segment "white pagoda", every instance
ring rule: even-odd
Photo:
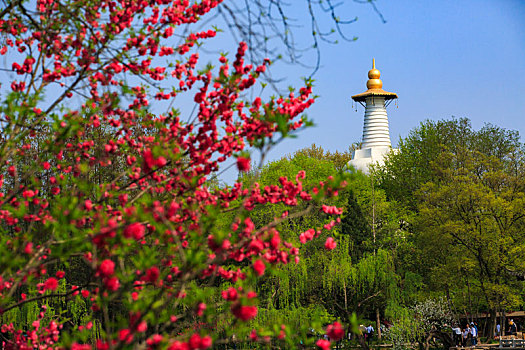
[[[398,97],[396,93],[389,92],[382,90],[382,82],[380,79],[380,71],[375,68],[375,59],[373,59],[373,67],[368,73],[369,80],[367,82],[368,91],[352,96],[353,100],[361,104],[366,103],[365,110],[362,143],[360,149],[355,150],[349,165],[365,173],[369,173],[369,166],[376,163],[380,165],[384,164],[384,158],[386,154],[392,151],[389,130],[389,126],[386,108],[390,102]]]

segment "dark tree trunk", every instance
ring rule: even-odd
[[[381,340],[382,336],[381,331],[380,325],[381,327],[380,316],[380,311],[378,307],[376,309],[376,327],[378,339]]]
[[[431,333],[431,337],[435,337],[441,340],[444,349],[447,350],[451,348],[456,346],[453,338],[451,333],[450,332],[440,331],[435,331]]]
[[[485,335],[489,338],[493,338],[495,334],[496,330],[497,316],[496,308],[495,310],[494,308],[490,310],[490,317],[489,322],[488,333]]]
[[[357,339],[360,345],[363,350],[369,350],[369,347],[367,343],[366,342],[365,338],[363,334],[358,334],[357,337]]]
[[[502,319],[500,326],[501,332],[502,335],[506,335],[506,318],[505,311],[501,310],[502,314],[501,320]]]
[[[430,346],[430,340],[432,339],[433,335],[434,334],[430,333],[425,340],[424,346],[424,350],[429,350]]]

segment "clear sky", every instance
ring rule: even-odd
[[[314,93],[320,96],[307,113],[317,125],[299,133],[298,138],[287,140],[274,148],[267,159],[274,160],[315,143],[330,151],[345,151],[353,143],[361,140],[364,111],[362,107],[353,110],[351,96],[366,91],[367,73],[374,57],[382,78],[384,90],[398,93],[397,107],[393,102],[388,109],[391,137],[394,148],[400,139],[426,119],[438,120],[453,117],[468,117],[476,129],[488,123],[519,131],[524,142],[525,128],[525,0],[374,0],[386,24],[366,0],[330,0],[340,4],[339,15],[343,20],[358,17],[357,22],[344,26],[344,33],[350,37],[359,37],[356,41],[349,42],[341,41],[335,45],[321,43],[322,60],[320,68],[315,75]],[[295,27],[296,38],[300,46],[311,45],[310,22],[306,0],[281,0],[288,5],[285,9]],[[274,75],[283,79],[281,86],[302,86],[301,78],[310,74],[312,69],[277,61],[271,68]],[[225,32],[206,42],[204,48],[229,52],[232,57],[237,46]],[[333,23],[329,15],[318,13],[316,17],[322,28],[329,29]],[[225,181],[230,183],[238,176],[235,168],[220,176]],[[225,30],[226,25],[211,18],[206,25],[208,30],[213,24]],[[306,62],[315,62],[315,52],[309,51],[304,58]],[[218,54],[202,51],[217,65]],[[228,4],[245,5],[245,0],[226,0]],[[192,109],[193,103],[190,98],[179,103]]]
[[[525,131],[525,0],[452,0],[426,1],[402,0],[398,1],[378,0],[374,3],[385,18],[385,24],[370,6],[344,0],[341,17],[359,17],[358,21],[345,27],[345,31],[350,37],[357,36],[356,42],[341,42],[336,45],[322,45],[322,68],[316,73],[314,92],[321,96],[307,113],[317,125],[300,133],[298,139],[289,140],[276,147],[270,155],[270,159],[276,159],[314,143],[328,150],[346,150],[350,144],[361,139],[364,111],[361,106],[353,110],[350,96],[366,90],[367,73],[374,57],[382,79],[384,89],[399,94],[398,107],[391,103],[388,112],[393,146],[413,128],[426,119],[441,119],[453,116],[470,118],[475,129],[489,123],[519,131],[523,138]],[[277,75],[286,78],[287,85],[300,85],[299,77],[308,75],[310,70],[277,63],[273,68]],[[297,8],[297,19],[301,18],[300,5],[304,0],[291,0]],[[309,22],[306,22],[303,40],[307,39]],[[329,16],[322,20],[329,22]]]

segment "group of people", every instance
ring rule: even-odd
[[[479,337],[478,327],[476,322],[470,322],[470,324],[468,323],[462,328],[458,325],[452,327],[453,338],[456,346],[460,346],[465,347],[470,346],[475,347],[478,343],[478,335]],[[518,330],[518,326],[511,318],[508,323],[508,326],[506,334],[509,335],[517,335]],[[502,328],[499,323],[496,326],[494,335],[496,338],[502,335]]]
[[[469,324],[467,323],[465,327],[461,328],[457,325],[452,328],[453,334],[453,338],[456,346],[463,346],[461,347],[471,346],[473,347],[477,345],[478,341],[478,333],[479,335],[477,324],[476,322],[472,322]]]

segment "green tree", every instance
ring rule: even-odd
[[[407,137],[399,141],[398,146],[399,151],[390,153],[385,161],[385,166],[377,169],[376,175],[380,185],[386,192],[388,198],[395,200],[412,210],[417,210],[417,200],[413,194],[426,182],[439,180],[439,169],[429,166],[443,152],[449,152],[456,155],[466,149],[475,150],[500,159],[506,158],[521,147],[518,133],[488,124],[478,131],[473,130],[470,120],[466,118],[434,121],[427,120],[411,131]]]
[[[370,249],[366,244],[372,236],[372,231],[369,223],[356,199],[356,197],[353,191],[349,189],[348,194],[348,199],[346,209],[342,221],[341,231],[348,236],[353,245],[352,250],[352,261],[357,262],[362,257],[365,252],[370,251]]]
[[[496,312],[500,307],[515,308],[523,304],[523,285],[512,272],[524,273],[525,225],[525,188],[523,158],[516,159],[508,155],[502,159],[473,150],[464,149],[456,154],[444,153],[433,163],[433,170],[440,175],[439,181],[425,183],[417,193],[419,214],[417,222],[418,237],[419,243],[426,257],[429,276],[436,288],[447,289],[451,286],[460,291],[466,280],[469,294],[469,309],[489,309],[491,317],[491,327],[488,334],[494,334]],[[471,292],[483,297],[476,305],[472,305]]]
[[[511,308],[521,304],[522,295],[516,287],[520,284],[515,277],[522,275],[523,267],[519,262],[511,257],[523,256],[523,247],[516,238],[521,229],[523,210],[521,206],[523,150],[518,133],[488,124],[479,130],[474,130],[467,118],[425,122],[399,142],[399,152],[388,155],[384,167],[376,169],[373,174],[390,202],[399,205],[396,213],[405,227],[403,244],[397,246],[396,268],[404,282],[410,281],[411,296],[403,302],[409,306],[411,300],[445,295],[453,312],[474,315],[479,310],[490,310],[494,319],[495,311]]]
[[[328,160],[334,166],[336,170],[341,171],[346,169],[348,163],[351,159],[353,151],[357,145],[355,143],[350,146],[348,150],[343,152],[335,151],[336,152],[326,151],[320,146],[313,144],[310,147],[302,149],[294,153],[293,156],[289,156],[290,160],[291,159],[297,156],[305,156],[311,158],[322,160]]]

